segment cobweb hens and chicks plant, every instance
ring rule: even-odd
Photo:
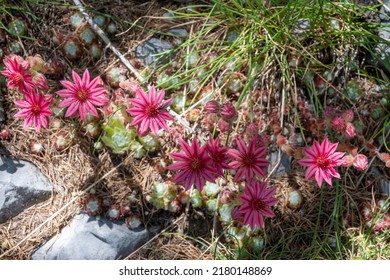
[[[267,183],[262,181],[266,176],[269,162],[266,160],[267,148],[262,145],[261,135],[251,133],[252,139],[247,146],[244,141],[240,139],[235,140],[236,149],[224,147],[220,143],[220,138],[211,136],[208,142],[201,146],[196,136],[190,145],[180,138],[181,152],[177,152],[170,155],[176,162],[168,166],[169,170],[176,171],[173,181],[188,190],[194,187],[201,193],[206,182],[215,183],[217,178],[223,178],[229,170],[234,170],[234,182],[245,182],[245,186],[234,202],[233,217],[237,222],[248,225],[252,230],[264,227],[263,217],[274,217],[271,207],[278,201],[273,196],[277,190],[267,187]],[[18,56],[4,58],[7,69],[1,73],[8,78],[8,87],[17,89],[25,97],[25,101],[21,100],[14,102],[18,107],[23,108],[14,117],[25,118],[25,127],[32,125],[38,133],[41,128],[46,128],[48,123],[47,118],[53,114],[49,107],[52,99],[50,95],[40,92],[47,88],[44,76],[40,76],[41,83],[33,82],[29,63]],[[67,108],[65,117],[79,117],[84,122],[87,118],[87,113],[98,119],[99,117],[96,107],[107,105],[109,99],[100,77],[95,77],[92,82],[87,68],[81,78],[76,72],[72,71],[73,82],[64,80],[60,83],[66,88],[55,92],[64,100],[57,106]],[[357,154],[344,156],[345,152],[336,152],[338,144],[332,144],[326,137],[320,145],[315,139],[314,145],[303,149],[305,157],[297,162],[303,166],[308,167],[305,177],[308,180],[314,178],[320,188],[324,179],[331,187],[332,183],[332,177],[340,179],[340,175],[334,168],[340,166],[353,166],[359,170],[367,169],[367,159],[365,155]],[[165,94],[164,90],[157,91],[152,85],[148,94],[138,87],[135,91],[135,97],[129,99],[127,112],[133,117],[131,125],[136,126],[138,136],[145,137],[150,131],[157,136],[160,128],[169,130],[166,121],[172,121],[173,117],[166,109],[174,101],[170,99],[164,100]],[[330,122],[330,126],[336,131],[343,131],[347,137],[355,137],[354,129],[351,123],[354,114],[349,109],[340,117],[336,116]],[[238,114],[229,102],[221,106],[214,100],[207,103],[205,107],[209,114],[220,113],[225,120],[231,121]]]

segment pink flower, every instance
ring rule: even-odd
[[[346,122],[345,133],[346,136],[351,138],[355,136],[356,135],[354,125],[352,123],[348,122],[347,124]]]
[[[253,139],[248,146],[247,148],[242,140],[237,140],[238,150],[232,149],[228,151],[229,155],[236,159],[230,163],[230,167],[234,169],[238,169],[234,179],[236,181],[241,180],[239,179],[244,178],[247,180],[251,180],[255,176],[263,177],[266,175],[266,171],[264,169],[268,166],[268,161],[264,157],[266,153],[267,149],[264,147],[256,147],[256,143]]]
[[[355,158],[353,162],[353,166],[358,170],[365,170],[368,166],[368,160],[366,156],[362,154],[358,154]]]
[[[50,105],[50,99],[45,96],[41,94],[37,94],[34,90],[30,90],[29,92],[25,92],[25,96],[26,100],[24,102],[23,100],[15,101],[15,104],[21,108],[22,108],[14,117],[21,118],[25,118],[24,127],[26,128],[32,125],[35,127],[35,131],[39,132],[41,127],[46,128],[48,123],[47,117],[52,115],[52,111],[49,109]]]
[[[193,184],[201,192],[206,181],[215,182],[215,171],[212,167],[213,164],[211,159],[206,150],[206,146],[200,147],[195,137],[192,142],[192,146],[188,145],[184,140],[180,140],[180,144],[184,152],[176,153],[172,153],[171,157],[178,161],[166,167],[170,170],[179,171],[176,175],[173,180],[177,183],[184,185],[185,189],[190,189]]]
[[[314,177],[318,185],[321,186],[324,179],[329,185],[332,185],[331,177],[334,177],[340,179],[340,174],[336,172],[334,168],[343,164],[344,162],[342,158],[345,153],[341,152],[336,152],[337,147],[338,143],[334,144],[330,143],[327,138],[320,144],[315,140],[313,146],[303,149],[305,156],[303,159],[298,161],[298,163],[304,166],[307,166],[308,168],[305,175],[305,179],[308,180],[312,179]]]
[[[68,107],[65,117],[74,117],[79,115],[83,121],[85,121],[88,113],[98,118],[98,113],[95,106],[102,106],[107,103],[109,99],[105,89],[99,84],[101,80],[99,76],[90,81],[90,75],[88,69],[86,69],[81,80],[80,76],[74,71],[72,71],[72,76],[75,83],[65,80],[59,82],[67,89],[64,89],[57,91],[57,94],[66,99],[57,106],[62,107]]]
[[[131,98],[129,101],[135,106],[127,110],[134,118],[131,125],[137,125],[137,131],[140,136],[144,136],[151,130],[156,136],[160,127],[164,129],[164,130],[168,130],[168,127],[165,121],[173,119],[172,115],[169,114],[166,108],[173,103],[173,99],[163,100],[165,95],[164,90],[160,90],[157,95],[154,85],[150,89],[149,94],[146,94],[142,89],[138,89],[137,94],[137,98]]]
[[[267,183],[265,182],[260,183],[259,181],[252,180],[246,184],[244,195],[239,196],[242,203],[238,210],[238,213],[244,213],[244,224],[247,224],[253,230],[257,227],[261,230],[264,226],[264,217],[268,217],[271,218],[275,216],[274,212],[269,208],[274,205],[279,201],[273,197],[277,190],[273,188],[267,190]]]
[[[215,171],[215,173],[219,176],[224,177],[223,169],[228,170],[226,169],[230,169],[230,167],[228,163],[229,157],[228,153],[229,148],[220,146],[220,140],[218,136],[214,141],[211,136],[206,146],[206,148],[212,160]]]
[[[331,122],[331,125],[334,130],[339,131],[344,130],[345,126],[345,120],[342,118],[338,116],[337,116],[333,118]]]
[[[20,56],[14,56],[10,57],[6,56],[4,62],[5,67],[6,65],[6,70],[2,71],[1,70],[1,74],[8,78],[8,82],[7,84],[8,88],[16,88],[22,93],[27,92],[34,88],[34,84],[32,80],[32,76],[27,71],[30,67],[28,62],[24,61]]]

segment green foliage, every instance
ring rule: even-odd
[[[156,183],[152,186],[151,191],[150,198],[149,202],[155,207],[158,209],[161,209],[168,210],[169,205],[171,201],[175,199],[177,196],[177,186],[173,184],[165,183]]]
[[[134,129],[130,129],[126,128],[120,118],[114,116],[108,120],[106,124],[103,125],[103,135],[101,139],[107,147],[112,149],[113,153],[120,154],[124,154],[129,150],[132,143],[137,135],[136,131]]]

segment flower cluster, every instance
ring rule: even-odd
[[[217,177],[224,177],[224,170],[227,170],[231,168],[228,163],[230,159],[228,152],[229,149],[220,145],[220,141],[218,137],[215,139],[210,138],[207,144],[199,147],[198,139],[194,138],[191,145],[188,145],[185,141],[181,140],[179,141],[183,151],[179,153],[172,153],[171,157],[178,161],[168,166],[169,170],[179,171],[174,178],[175,183],[182,184],[187,190],[193,185],[201,191],[205,183],[205,181],[214,182]]]
[[[224,171],[233,169],[237,170],[234,179],[236,181],[246,180],[245,192],[239,197],[238,205],[233,210],[232,217],[237,221],[249,225],[251,229],[259,228],[263,228],[263,217],[271,217],[275,216],[270,207],[278,201],[272,197],[276,191],[275,189],[266,189],[266,183],[260,183],[258,179],[265,177],[268,162],[265,158],[267,148],[256,145],[256,139],[251,140],[248,146],[241,140],[237,140],[237,150],[221,146],[219,138],[214,139],[210,138],[206,145],[200,146],[197,139],[194,138],[191,146],[181,139],[180,144],[183,152],[173,153],[170,156],[177,161],[167,168],[177,172],[173,180],[188,189],[194,185],[201,192],[206,181],[215,182],[216,177],[224,177]]]
[[[230,130],[234,121],[238,115],[236,110],[233,104],[229,102],[227,102],[222,105],[220,105],[217,101],[213,100],[208,102],[205,106],[205,110],[207,114],[206,117],[206,121],[212,125],[216,122],[221,133],[226,132]]]
[[[23,59],[22,57],[15,55],[11,57],[5,57],[4,64],[7,68],[0,73],[9,79],[7,85],[10,89],[15,88],[23,95],[24,99],[15,101],[16,105],[22,109],[14,115],[16,118],[25,118],[24,125],[25,129],[33,124],[36,132],[39,132],[41,128],[46,128],[48,124],[48,117],[52,115],[52,111],[50,110],[50,106],[52,98],[50,95],[45,95],[39,91],[47,89],[47,81],[44,75],[38,72],[35,68],[41,68],[43,64],[43,60],[41,65],[33,65],[36,67],[32,67],[29,61]]]
[[[352,110],[349,109],[344,111],[341,114],[337,114],[333,111],[329,111],[329,115],[327,115],[331,118],[330,123],[331,127],[336,131],[340,131],[345,136],[349,138],[353,138],[356,134],[355,132],[355,128],[353,124],[354,116],[354,114]]]

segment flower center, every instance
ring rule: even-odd
[[[200,169],[201,169],[202,164],[199,158],[195,158],[191,161],[190,165],[191,169],[195,171],[199,170]]]
[[[251,155],[243,157],[242,162],[243,162],[245,166],[249,167],[254,165],[255,161],[255,158]]]
[[[145,111],[148,116],[153,118],[157,116],[158,114],[158,108],[157,108],[154,106],[149,105],[149,107],[148,105],[145,109]]]
[[[77,95],[79,101],[81,102],[85,102],[87,100],[88,96],[87,92],[86,91],[81,89],[81,90],[78,91],[76,95]]]
[[[23,82],[23,75],[20,73],[15,73],[13,77],[14,80],[16,84],[19,84]]]
[[[40,115],[41,111],[41,109],[39,105],[35,104],[31,106],[31,113],[36,116],[39,115]]]
[[[265,206],[264,202],[260,199],[256,199],[254,200],[253,200],[251,204],[252,208],[253,209],[257,211],[259,211],[263,210]]]
[[[330,161],[327,157],[323,155],[319,155],[317,158],[316,162],[318,167],[325,169],[328,168],[331,162]]]
[[[221,163],[224,159],[224,155],[222,154],[221,153],[221,152],[217,150],[216,152],[212,153],[212,160],[215,162]]]

